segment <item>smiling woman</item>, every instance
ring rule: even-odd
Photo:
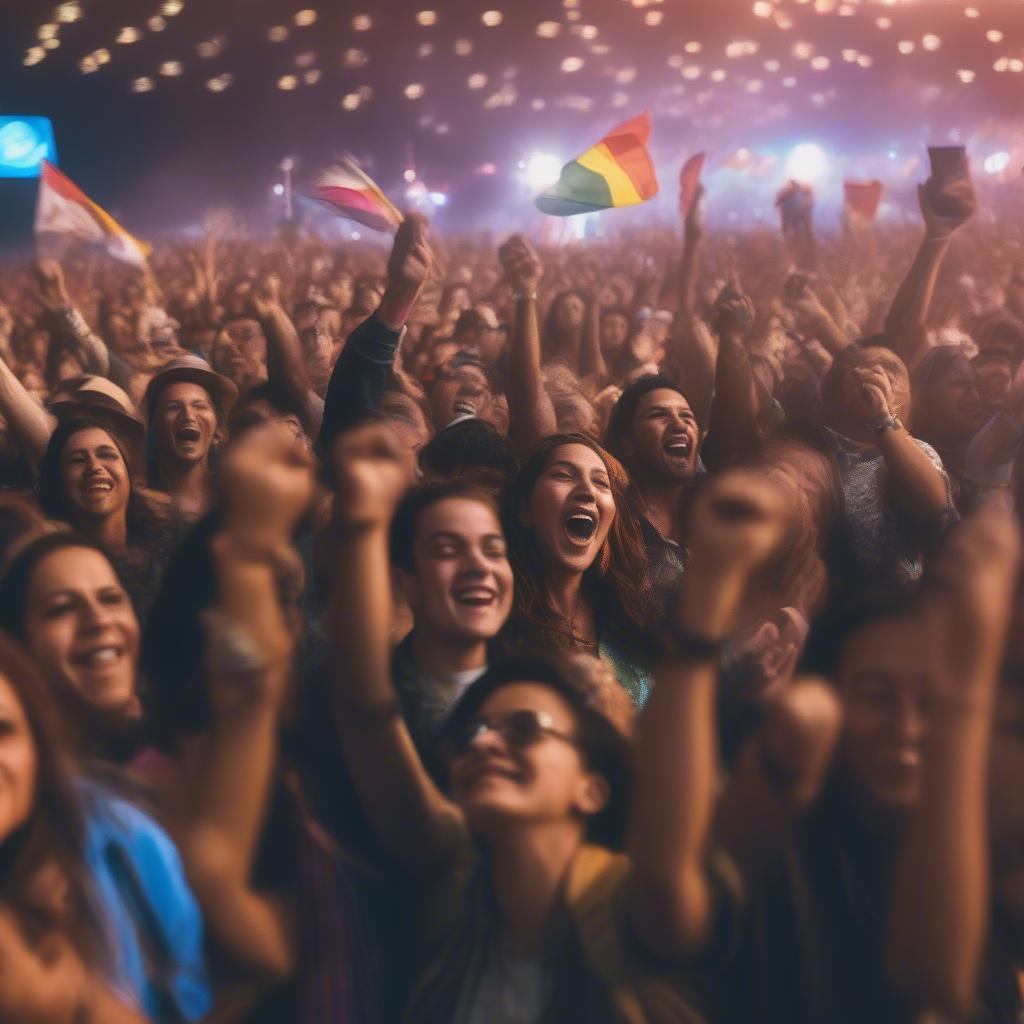
[[[29,543],[14,557],[0,583],[0,625],[24,644],[54,694],[71,709],[110,715],[114,719],[139,713],[135,694],[140,628],[128,595],[109,559],[97,545],[70,532],[44,534]]]
[[[639,522],[627,496],[628,480],[621,464],[591,439],[579,433],[546,437],[525,462],[505,496],[503,516],[516,583],[516,600],[513,618],[513,631],[540,646],[606,654],[615,662],[621,681],[636,701],[642,702],[647,686],[637,665],[642,633],[653,617],[654,600]]]
[[[115,564],[134,600],[143,609],[154,590],[164,560],[170,533],[169,515],[154,496],[136,488],[122,441],[110,429],[90,420],[76,419],[60,423],[51,438],[41,465],[38,486],[40,504],[48,517],[68,524],[102,549]]]

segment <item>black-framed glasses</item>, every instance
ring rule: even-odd
[[[545,738],[555,738],[578,748],[578,740],[573,736],[556,728],[552,717],[546,712],[534,709],[522,709],[498,715],[477,717],[471,720],[452,737],[451,750],[454,756],[464,753],[472,743],[489,732],[496,732],[511,748],[524,749],[534,745]]]

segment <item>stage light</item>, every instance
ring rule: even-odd
[[[528,186],[532,189],[539,191],[547,187],[557,181],[561,173],[562,161],[552,153],[534,152],[526,163],[525,172],[525,179]]]
[[[983,165],[986,172],[993,175],[999,174],[1006,170],[1009,166],[1011,161],[1011,156],[1009,152],[1005,151],[999,151],[992,154],[985,159]]]
[[[0,116],[0,177],[35,177],[39,175],[42,159],[56,162],[52,126],[48,118],[35,116],[21,117]]]
[[[807,183],[813,183],[824,175],[827,169],[827,158],[823,148],[814,143],[800,143],[792,149],[786,163],[786,174],[793,179]]]
[[[433,204],[438,207],[443,207],[447,205],[448,197],[445,193],[436,191],[428,193]]]
[[[276,183],[273,187],[273,192],[275,196],[282,196],[285,190],[283,183]]]

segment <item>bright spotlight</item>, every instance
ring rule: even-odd
[[[827,168],[827,158],[823,148],[814,143],[802,143],[792,148],[786,163],[786,172],[789,177],[804,183],[813,183],[825,175]]]
[[[985,159],[983,165],[986,172],[993,175],[999,174],[1006,170],[1009,166],[1011,161],[1011,156],[1009,152],[1005,151],[999,151],[992,154]]]
[[[547,153],[535,152],[527,161],[524,173],[527,185],[533,190],[540,191],[548,187],[558,180],[561,172],[562,164],[558,157]]]
[[[280,183],[276,183],[273,187],[273,191],[274,195],[278,196],[282,196],[284,193],[284,185]]]
[[[430,198],[434,205],[438,207],[442,207],[446,205],[448,201],[448,196],[442,192],[435,191],[430,193]]]

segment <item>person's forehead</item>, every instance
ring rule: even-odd
[[[680,392],[667,388],[655,388],[642,396],[638,404],[638,411],[643,412],[655,407],[661,407],[689,411],[691,408],[686,398]]]
[[[110,434],[101,427],[86,427],[69,436],[64,451],[72,451],[78,449],[90,449],[102,446],[111,446],[116,448],[116,444]]]
[[[885,620],[869,624],[851,633],[844,645],[838,673],[841,684],[856,686],[858,682],[885,677],[893,686],[911,690],[920,684],[931,667],[927,656],[929,650],[924,633],[924,624],[910,617]]]
[[[418,517],[416,534],[418,540],[425,541],[441,532],[466,537],[477,537],[483,535],[502,535],[501,527],[494,510],[482,501],[468,496],[453,496],[433,503],[423,510]]]
[[[69,546],[60,548],[42,557],[36,565],[31,575],[30,586],[43,594],[59,590],[79,591],[97,586],[121,585],[108,559],[100,552],[88,547]]]
[[[552,451],[548,461],[549,466],[559,463],[566,463],[589,470],[598,469],[606,471],[607,467],[599,454],[584,444],[572,443],[559,446]]]
[[[211,402],[211,397],[208,391],[198,383],[187,381],[178,381],[167,385],[161,392],[159,400],[162,406],[172,401],[186,401],[190,402],[200,400]]]
[[[557,728],[570,729],[575,723],[575,717],[569,703],[559,694],[543,683],[524,680],[506,684],[487,697],[479,709],[482,716],[521,710],[533,710],[544,711],[551,715]]]

